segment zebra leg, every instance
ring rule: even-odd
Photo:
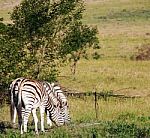
[[[12,92],[13,88],[11,88],[11,102],[10,109],[11,117],[11,121],[13,124],[14,125],[16,121],[16,117],[17,113],[16,105],[14,95],[15,95],[13,91]],[[11,87],[12,87],[12,86],[11,85]]]
[[[41,131],[44,132],[45,132],[44,127],[44,119],[45,107],[44,106],[40,106],[40,110],[41,120]]]
[[[23,120],[24,118],[24,132],[27,132],[27,125],[29,116],[31,112],[31,106],[26,106],[24,116]]]
[[[17,111],[15,106],[13,109],[13,113],[12,122],[14,125],[16,121]]]
[[[24,120],[25,109],[23,107],[22,110],[22,119]]]
[[[32,112],[34,120],[35,126],[35,133],[38,134],[38,119],[36,113],[36,109],[33,109]]]
[[[49,111],[46,110],[47,118],[47,126],[48,124],[51,128],[52,125],[52,121],[50,119]]]
[[[22,134],[23,134],[22,123],[22,116],[21,111],[18,107],[17,109],[18,117],[18,122],[21,133]]]

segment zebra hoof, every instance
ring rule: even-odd
[[[49,128],[50,127],[51,129],[52,125],[53,124],[47,124]]]
[[[39,135],[38,131],[35,131],[35,134],[38,135]]]
[[[11,126],[13,128],[17,128],[17,127],[16,123],[12,123]]]
[[[45,133],[45,130],[40,131],[43,133]]]

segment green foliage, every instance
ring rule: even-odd
[[[96,36],[97,32],[97,29],[86,25],[83,25],[81,21],[82,17],[82,14],[84,10],[84,5],[82,0],[66,0],[68,1],[60,0],[56,1],[44,0],[23,0],[19,5],[15,7],[11,15],[12,24],[2,26],[1,28],[8,28],[2,36],[6,34],[8,35],[8,41],[3,44],[3,47],[5,44],[5,49],[2,53],[3,59],[7,60],[1,65],[5,68],[4,64],[10,67],[15,66],[14,70],[10,69],[6,71],[5,75],[9,77],[10,80],[15,77],[20,75],[21,76],[27,76],[25,77],[40,79],[52,81],[55,80],[58,74],[58,68],[62,60],[65,61],[68,54],[72,54],[73,52],[85,50],[87,46],[92,46],[98,43],[98,40]],[[6,58],[9,50],[12,57]],[[7,74],[14,74],[11,77]],[[12,64],[9,63],[9,60],[11,60]]]
[[[17,75],[21,75],[20,74],[19,70],[16,69],[19,68],[19,64],[18,66],[21,56],[22,56],[20,50],[18,43],[13,39],[10,39],[9,35],[7,33],[9,29],[9,26],[6,25],[1,22],[0,23],[0,60],[1,58],[0,65],[0,85],[2,85],[1,89],[7,86],[7,85],[11,79],[12,77],[16,77]]]
[[[143,138],[141,137],[146,137],[150,136],[150,134],[149,127],[140,127],[133,123],[128,123],[124,121],[110,121],[112,122],[107,122],[105,128],[106,133],[107,131],[107,136],[110,137],[110,136],[113,137],[123,138],[124,136],[124,138],[133,137],[138,137]]]
[[[94,42],[97,42],[97,37],[94,35],[97,33],[97,29],[95,28],[91,28],[85,25],[81,25],[83,24],[80,22],[75,24],[69,28],[69,32],[63,41],[64,41],[63,43],[63,47],[62,51],[63,55],[64,53],[68,54],[72,52],[73,51],[77,51],[79,49],[85,49],[86,44],[87,45],[89,46],[93,45]]]

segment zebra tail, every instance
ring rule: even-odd
[[[17,107],[18,117],[21,116],[22,112],[22,84],[23,80],[22,82],[21,80],[20,85],[18,88],[18,103]]]
[[[13,82],[10,86],[11,99],[10,110],[11,122],[14,123],[15,113],[16,109],[14,101],[13,92],[14,87],[14,83]]]

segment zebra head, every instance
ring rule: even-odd
[[[67,99],[62,90],[60,86],[54,83],[43,82],[45,83],[45,87],[47,92],[49,96],[49,98],[54,105],[54,107],[55,111],[53,112],[57,112],[57,114],[63,118],[64,122],[63,124],[68,124],[70,121],[70,119],[68,107]],[[50,116],[50,119],[52,119],[52,116]],[[50,112],[49,114],[51,115]]]
[[[70,119],[68,105],[67,98],[64,93],[61,87],[62,86],[57,85],[59,84],[52,83],[50,84],[49,82],[49,86],[50,86],[53,93],[57,98],[60,103],[60,108],[64,119],[64,123],[67,124],[70,122]]]
[[[63,113],[60,107],[60,103],[53,93],[49,93],[48,98],[48,102],[46,107],[48,112],[49,112],[49,118],[58,126],[64,125],[65,121],[63,115]]]
[[[70,118],[68,106],[67,100],[65,103],[64,100],[61,104],[61,107],[60,107],[64,120],[64,124],[68,124],[69,123],[71,119]]]

